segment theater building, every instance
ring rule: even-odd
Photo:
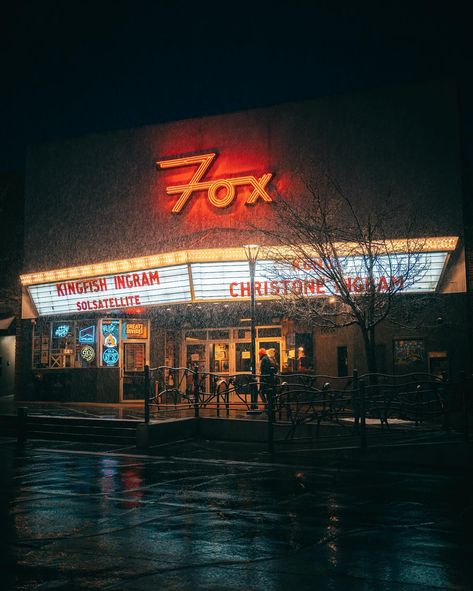
[[[274,208],[282,197],[304,203],[304,191],[298,191],[301,175],[316,181],[328,170],[349,191],[355,207],[390,198],[393,210],[406,201],[429,213],[417,227],[430,272],[409,289],[411,298],[424,293],[443,294],[446,314],[420,328],[408,329],[385,324],[379,327],[379,370],[392,373],[409,371],[456,372],[466,366],[467,339],[462,207],[455,90],[444,82],[405,87],[395,87],[69,139],[31,146],[26,162],[25,259],[21,280],[23,293],[21,343],[18,349],[18,399],[108,402],[127,402],[143,398],[141,375],[145,365],[193,366],[227,375],[250,371],[250,275],[244,244],[261,244],[255,275],[257,347],[274,348],[281,372],[305,371],[342,376],[364,368],[363,348],[356,327],[334,330],[301,325],[278,311],[278,297],[294,290],[312,297],[329,297],[320,284],[303,281],[295,269],[292,280],[271,279],[271,269],[277,264],[267,236],[256,228],[272,228],[276,222]],[[392,230],[402,256],[403,220],[400,216]],[[362,289],[362,278],[349,277],[353,290]]]

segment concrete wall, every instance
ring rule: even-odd
[[[451,377],[456,377],[468,365],[469,349],[468,326],[465,320],[467,313],[467,294],[445,294],[431,302],[418,298],[411,309],[412,315],[410,327],[405,318],[399,318],[399,324],[384,321],[376,327],[376,343],[385,347],[383,360],[379,359],[379,372],[383,369],[388,373],[395,373],[393,345],[394,341],[412,338],[424,340],[426,355],[425,371],[428,371],[428,353],[433,352],[448,352],[448,371]],[[366,372],[367,368],[361,332],[357,326],[336,329],[324,329],[318,328],[314,329],[315,351],[315,370],[317,374],[337,376],[337,346],[348,346],[348,372],[350,376],[355,368],[362,373]]]
[[[16,336],[5,336],[0,338],[0,356],[1,360],[0,367],[0,396],[13,394],[14,390],[15,372],[15,346]]]
[[[405,203],[418,212],[426,212],[418,226],[419,234],[459,234],[462,224],[455,92],[448,83],[430,83],[409,87],[392,87],[242,112],[78,138],[32,146],[27,157],[25,229],[25,272],[35,271],[124,258],[189,247],[240,245],[253,233],[248,225],[257,218],[270,228],[274,222],[273,214],[279,195],[301,202],[306,198],[298,174],[322,184],[327,172],[338,181],[357,208],[375,207],[389,199],[395,212]],[[171,214],[171,208],[177,198],[166,194],[166,186],[188,182],[195,167],[157,171],[155,164],[156,159],[204,151],[219,151],[219,157],[207,175],[211,179],[269,172],[275,174],[267,189],[274,199],[273,205],[260,200],[251,208],[242,203],[250,188],[239,190],[234,203],[226,209],[218,209],[209,203],[205,193],[195,194],[180,215]],[[401,236],[405,230],[405,220],[394,217],[392,233]]]

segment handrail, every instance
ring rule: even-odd
[[[380,373],[368,373],[360,375],[355,369],[349,376],[332,376],[305,372],[301,373],[270,374],[201,372],[196,364],[194,368],[169,366],[147,367],[148,377],[145,381],[148,395],[145,399],[145,416],[149,422],[150,407],[165,416],[171,413],[193,408],[195,417],[199,417],[201,412],[214,413],[220,417],[222,410],[228,418],[233,413],[248,412],[253,409],[252,388],[256,388],[258,413],[265,413],[268,420],[268,436],[273,437],[273,423],[278,422],[291,425],[288,436],[293,438],[296,430],[301,424],[315,424],[317,438],[321,424],[331,423],[345,429],[354,429],[359,434],[361,448],[367,447],[367,431],[376,420],[381,427],[389,430],[392,419],[418,426],[430,427],[442,424],[442,428],[449,431],[451,412],[458,412],[459,403],[465,413],[464,426],[466,437],[468,433],[468,412],[469,396],[465,395],[468,381],[465,376],[456,381],[443,379],[427,372],[413,372],[401,375]],[[153,387],[155,392],[153,397],[148,396]],[[273,442],[267,444],[272,451]]]

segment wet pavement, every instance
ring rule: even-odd
[[[0,398],[0,415],[16,415],[19,407],[27,409],[29,415],[42,415],[63,417],[84,418],[119,419],[144,420],[144,405],[142,400],[135,403],[119,404],[79,403],[41,402],[26,401],[22,402],[15,402],[13,396],[4,396]]]
[[[293,590],[372,591],[453,589],[470,591],[473,587],[473,503],[469,475],[462,471],[361,464],[350,466],[333,461],[310,465],[276,463],[249,445],[246,455],[239,446],[240,461],[232,461],[236,445],[191,441],[156,446],[146,454],[116,446],[59,442],[31,441],[21,448],[10,438],[0,439],[2,478],[0,516],[2,589],[41,590],[101,589],[106,590]]]
[[[416,425],[412,422],[390,419],[389,429],[382,428],[379,419],[367,418],[366,444],[371,449],[401,445],[406,446],[430,446],[431,450],[424,449],[420,458],[411,456],[414,464],[436,464],[437,445],[443,448],[438,464],[450,466],[452,457],[457,465],[465,462],[465,450],[461,450],[459,455],[454,450],[446,451],[447,445],[461,446],[464,441],[464,433],[454,430],[446,432],[434,425]],[[319,437],[314,437],[314,433],[302,432],[298,429],[293,440],[291,433],[290,423],[279,423],[282,428],[275,427],[274,449],[278,456],[277,460],[287,463],[296,463],[300,457],[305,463],[307,455],[311,463],[313,454],[324,450],[330,453],[345,450],[349,453],[361,449],[360,433],[353,428],[353,421],[348,418],[337,422],[321,423]],[[0,417],[17,415],[18,408],[26,408],[28,416],[55,417],[69,419],[91,419],[103,421],[104,430],[107,428],[107,422],[115,419],[140,422],[144,422],[144,409],[142,401],[127,404],[71,403],[33,401],[15,402],[12,396],[0,397]],[[243,443],[228,448],[223,443],[219,446],[209,447],[206,453],[211,458],[222,456],[234,460],[260,459],[266,455],[267,443],[260,443],[255,446],[249,446]],[[194,417],[194,407],[178,410],[170,409],[166,412],[157,412],[155,406],[151,411],[151,423],[159,423],[177,418]],[[232,410],[229,419],[242,419],[266,423],[267,417],[266,412],[250,413],[239,410]],[[215,409],[200,409],[200,417],[216,417]],[[473,458],[473,450],[469,450],[469,457]],[[203,448],[199,448],[198,454],[202,454]],[[191,449],[189,453],[194,453],[195,449]],[[226,418],[222,411],[221,418]],[[252,449],[250,456],[248,449]],[[371,457],[372,462],[377,460]]]
[[[16,415],[19,407],[26,408],[29,415],[53,416],[59,417],[110,419],[120,419],[144,421],[144,402],[139,400],[125,403],[96,403],[36,401],[15,401],[13,396],[2,396],[0,400],[0,415]],[[195,416],[193,404],[178,405],[177,407],[172,404],[166,405],[160,405],[159,409],[155,404],[150,404],[150,415],[151,421],[160,421],[169,419]],[[232,407],[229,413],[230,418],[240,418],[260,420],[265,413],[262,411],[257,413],[247,412],[249,407],[241,404],[238,408]],[[200,408],[199,412],[201,416],[217,416],[216,408]],[[226,416],[223,403],[219,416]],[[260,404],[260,410],[264,406]]]

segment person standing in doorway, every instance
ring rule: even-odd
[[[263,402],[266,402],[267,398],[267,394],[268,384],[270,376],[272,364],[270,359],[267,353],[266,349],[262,348],[259,350],[260,368],[260,395]]]
[[[279,370],[279,365],[278,361],[276,357],[276,350],[274,347],[267,349],[267,355],[272,367],[274,367],[276,374]]]

